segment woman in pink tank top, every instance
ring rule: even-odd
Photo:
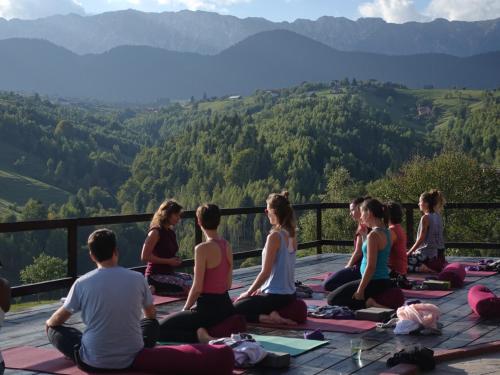
[[[199,342],[206,343],[214,338],[206,330],[220,323],[236,313],[228,293],[232,282],[232,276],[233,260],[231,247],[227,241],[220,237],[217,231],[220,221],[220,211],[217,205],[211,204],[205,204],[197,208],[196,214],[198,222],[205,236],[205,241],[195,247],[194,281],[183,309],[181,312],[171,314],[160,323],[160,341],[193,342]]]
[[[397,279],[399,276],[403,276],[407,274],[408,263],[406,251],[407,245],[407,236],[401,225],[403,213],[400,204],[393,202],[389,202],[387,206],[389,210],[390,217],[389,222],[389,228],[391,232],[391,239],[392,245],[388,265],[390,269],[390,276]]]

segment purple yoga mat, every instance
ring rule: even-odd
[[[405,298],[412,298],[433,299],[437,299],[448,295],[454,292],[451,290],[414,290],[402,289]]]
[[[323,331],[330,332],[353,333],[360,333],[372,329],[376,326],[375,322],[360,320],[347,320],[327,319],[323,319],[308,317],[306,323],[295,325],[285,325],[263,324],[262,323],[256,324],[250,324],[251,326],[266,327],[287,330],[312,330],[319,329]]]
[[[4,358],[6,368],[11,369],[15,369],[65,375],[81,375],[90,374],[77,368],[75,364],[70,360],[64,357],[61,353],[54,349],[31,347],[15,347],[1,352]],[[121,372],[122,375],[128,374],[133,375],[141,375],[146,373],[132,372]]]
[[[62,375],[84,375],[93,374],[81,370],[70,360],[66,358],[59,352],[55,349],[51,348],[25,347],[17,347],[2,351],[5,363],[6,369],[12,369],[48,373]],[[152,375],[148,373],[130,371],[119,372],[120,375]],[[238,369],[233,369],[233,375],[243,374],[244,370]],[[96,375],[101,375],[104,373],[96,373]]]

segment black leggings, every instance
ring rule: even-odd
[[[259,294],[239,301],[235,303],[236,314],[245,315],[246,321],[254,323],[259,322],[259,314],[269,314],[286,306],[293,302],[296,298],[296,294]]]
[[[329,305],[346,306],[353,310],[357,310],[366,308],[366,299],[373,298],[389,289],[394,287],[393,281],[389,279],[375,279],[369,281],[364,293],[364,300],[357,300],[353,298],[354,293],[356,292],[361,280],[356,280],[345,284],[328,294],[327,301]]]
[[[235,310],[228,293],[221,294],[203,294],[198,297],[197,301],[196,308],[191,310],[178,312],[170,315],[160,322],[160,341],[165,341],[184,342],[191,343],[198,342],[197,331],[200,328],[209,328],[214,326],[235,314]]]
[[[109,372],[120,371],[124,369],[118,369],[114,370],[110,369],[102,369],[93,367],[83,362],[80,358],[79,353],[82,337],[82,332],[73,327],[63,326],[49,327],[47,334],[50,343],[58,350],[67,357],[75,362],[80,369],[89,372]],[[148,348],[154,347],[158,338],[159,330],[159,322],[155,319],[141,319],[141,326],[143,334],[144,346]]]
[[[358,265],[351,267],[342,269],[336,272],[331,275],[323,282],[323,286],[326,291],[333,291],[343,285],[349,282],[361,279],[361,274]]]

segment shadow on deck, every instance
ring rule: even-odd
[[[476,279],[465,287],[444,297],[427,301],[440,307],[442,315],[440,320],[444,325],[441,336],[395,335],[391,329],[375,329],[359,334],[351,334],[324,332],[325,338],[330,341],[328,345],[293,358],[291,367],[285,371],[254,369],[244,373],[249,374],[331,374],[376,374],[386,369],[385,362],[393,353],[407,346],[418,344],[432,348],[444,348],[449,349],[500,340],[499,321],[481,319],[472,312],[467,302],[467,292],[471,285],[482,284],[487,286],[494,292],[500,295],[500,276],[496,275]],[[24,311],[7,314],[0,335],[0,349],[22,346],[49,347],[44,330],[44,322],[60,304],[50,304]],[[431,373],[474,374],[500,374],[500,353],[497,354],[441,364]],[[347,261],[348,254],[321,254],[298,259],[296,267],[296,279],[303,281],[314,275],[343,268]],[[234,281],[248,286],[260,270],[260,266],[234,270]],[[251,328],[250,332],[261,334],[293,337],[302,338],[302,331],[276,330],[265,328]],[[351,358],[350,339],[361,338],[363,350],[360,361]],[[184,302],[170,304],[158,306],[158,313],[162,315],[180,310]],[[75,314],[68,323],[80,329],[84,329],[79,316]],[[36,374],[35,372],[6,369],[5,374]],[[473,261],[473,258],[452,257],[448,260],[462,260]],[[243,289],[231,290],[231,295],[238,295]],[[322,294],[315,294],[316,299],[322,298]]]

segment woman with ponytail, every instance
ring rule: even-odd
[[[248,322],[254,322],[296,325],[295,321],[283,317],[276,311],[294,302],[296,298],[295,291],[294,274],[297,245],[296,232],[296,222],[295,215],[288,199],[288,191],[280,194],[272,193],[266,201],[267,205],[265,212],[272,226],[271,232],[267,237],[262,254],[262,269],[248,290],[240,295],[235,303],[236,313],[245,316]]]
[[[389,277],[388,260],[391,249],[391,234],[387,227],[389,215],[388,208],[376,199],[368,199],[363,202],[361,206],[361,221],[372,230],[371,231],[362,246],[362,251],[363,255],[360,267],[360,271],[362,276],[361,280],[352,281],[336,289],[327,296],[328,304],[333,305],[347,306],[352,309],[356,310],[368,307],[385,307],[376,302],[376,297],[394,286]]]
[[[417,239],[413,246],[408,250],[408,272],[440,272],[443,268],[445,264],[444,253],[444,247],[443,224],[440,213],[445,203],[444,197],[441,191],[433,189],[428,192],[424,192],[419,199],[419,208],[423,213],[418,228],[417,235]]]

